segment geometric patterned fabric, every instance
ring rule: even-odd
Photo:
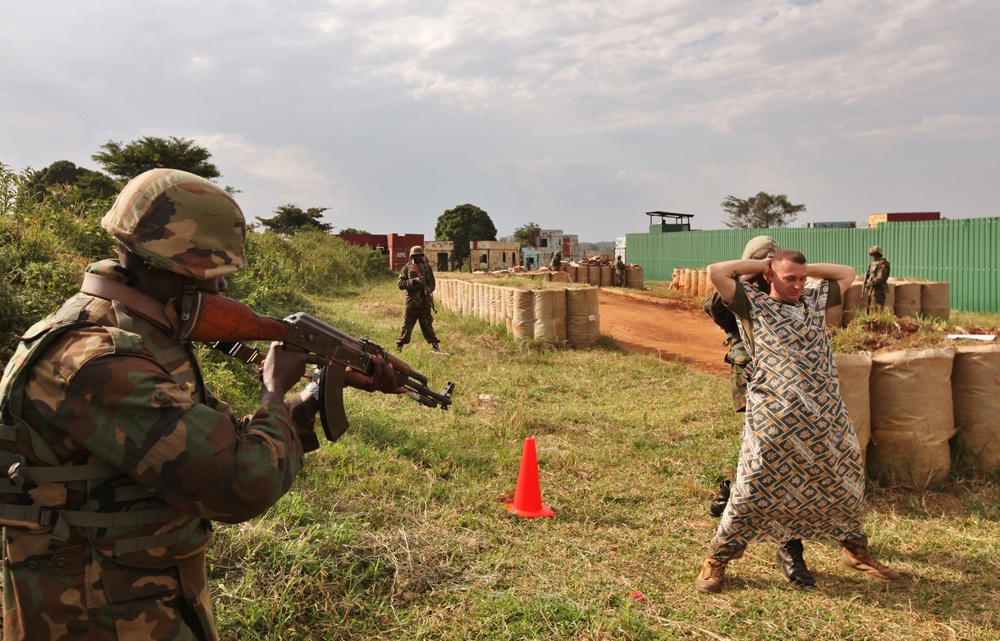
[[[817,287],[806,289],[795,304],[783,303],[740,281],[730,308],[740,317],[751,320],[753,336],[748,338],[742,323],[739,328],[746,345],[753,345],[754,360],[747,389],[747,404],[737,472],[728,504],[711,545],[712,556],[722,561],[733,557],[752,541],[784,541],[792,537],[803,539],[863,539],[862,520],[864,476],[859,445],[840,392],[839,379],[830,348],[825,317],[830,281],[822,280]]]

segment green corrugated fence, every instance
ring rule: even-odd
[[[884,223],[873,229],[804,228],[742,229],[664,233],[639,233],[626,235],[626,261],[643,266],[645,280],[671,280],[673,268],[702,268],[714,262],[739,258],[747,241],[757,235],[769,235],[777,239],[783,247],[802,251],[810,262],[828,262],[852,265],[862,275],[868,263],[868,249],[874,245],[880,246],[891,265],[891,276],[949,282],[952,309],[983,312],[1000,312],[1000,218],[971,219]]]

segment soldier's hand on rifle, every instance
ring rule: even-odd
[[[371,356],[374,367],[372,375],[368,376],[359,371],[352,368],[347,368],[345,374],[345,385],[370,392],[378,391],[388,394],[398,394],[405,393],[405,388],[398,385],[396,372],[388,362],[378,356]]]
[[[332,361],[322,356],[294,349],[286,349],[281,342],[272,342],[268,353],[261,365],[260,370],[262,385],[261,403],[272,401],[282,402],[287,392],[302,378],[307,364],[324,365],[329,365]]]

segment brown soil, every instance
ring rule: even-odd
[[[658,298],[629,292],[601,289],[599,295],[601,333],[612,336],[626,349],[655,353],[665,360],[679,360],[700,371],[728,375],[731,367],[723,361],[728,349],[723,344],[725,335],[704,312],[699,301]]]

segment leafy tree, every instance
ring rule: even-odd
[[[354,228],[345,228],[340,231],[338,235],[369,235],[369,231],[361,230]]]
[[[327,233],[333,229],[333,225],[321,221],[322,214],[330,208],[323,207],[313,207],[304,211],[295,204],[286,204],[276,208],[274,217],[269,219],[257,218],[267,230],[280,234],[289,236],[303,230],[316,230]]]
[[[535,245],[541,229],[538,223],[530,222],[516,229],[512,237],[513,241],[520,243],[522,247],[526,246],[530,247]]]
[[[435,239],[440,240],[450,240],[454,242],[456,259],[460,262],[470,256],[469,242],[475,240],[496,240],[496,228],[487,212],[476,206],[469,204],[463,204],[446,211],[438,218],[435,230]]]
[[[793,204],[789,202],[785,194],[772,195],[762,191],[756,195],[744,200],[729,196],[723,201],[722,206],[729,216],[729,220],[724,223],[731,228],[761,228],[782,227],[786,226],[796,218],[798,213],[806,210],[806,206],[802,204]]]
[[[208,161],[211,156],[211,152],[192,141],[173,136],[166,138],[147,136],[123,146],[121,142],[109,141],[100,148],[104,151],[92,155],[92,159],[101,164],[105,171],[121,181],[126,181],[148,170],[156,168],[169,168],[187,171],[211,180],[220,177],[221,173],[216,166]]]
[[[73,202],[101,200],[115,196],[120,186],[110,177],[100,172],[76,166],[73,162],[66,160],[59,160],[39,171],[28,170],[20,197],[24,202],[41,203],[46,197],[58,193],[60,197]]]

